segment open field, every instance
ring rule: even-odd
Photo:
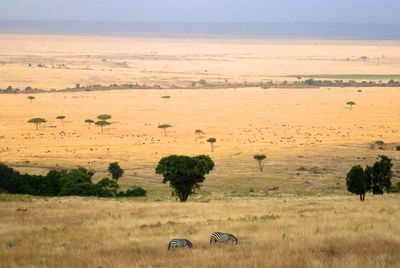
[[[395,149],[400,143],[400,88],[340,88],[266,89],[257,88],[235,89],[135,90],[35,94],[31,103],[25,94],[0,94],[0,160],[22,172],[45,174],[51,169],[67,169],[83,166],[96,172],[95,181],[106,177],[109,162],[118,161],[126,174],[119,181],[124,191],[134,185],[147,189],[147,197],[133,199],[57,198],[35,198],[27,196],[0,194],[0,266],[9,267],[300,267],[400,267],[399,209],[400,195],[368,196],[366,202],[359,202],[357,196],[351,196],[346,192],[345,175],[354,164],[371,165],[382,154],[393,158],[394,184],[400,180],[400,152]],[[235,83],[297,80],[298,76],[332,79],[381,80],[397,79],[400,72],[400,47],[399,42],[235,39],[98,37],[0,34],[0,89],[9,86],[24,88],[28,86],[46,89],[60,89],[77,85],[139,83],[149,85],[191,87],[192,83],[201,80],[222,83]],[[185,203],[177,202],[170,189],[154,171],[160,158],[171,154],[199,155],[208,153],[215,162],[215,169],[208,175],[202,188]],[[209,234],[214,231],[226,231],[237,235],[240,241],[238,246],[209,246]],[[196,247],[191,251],[167,252],[169,238],[190,238]],[[95,119],[98,114],[111,114],[111,124],[101,132],[98,126],[84,124],[85,119]],[[262,174],[252,156],[259,153],[267,154]],[[49,121],[37,129],[26,121],[41,116]],[[217,139],[214,153],[206,141],[210,136]],[[171,124],[165,136],[159,124]],[[63,122],[55,118],[61,115],[67,116]],[[357,103],[351,108],[345,104],[350,101]],[[195,135],[197,129],[205,134]]]
[[[170,154],[210,154],[216,163],[216,168],[208,177],[203,189],[197,197],[202,199],[249,195],[264,196],[279,194],[324,194],[345,192],[344,174],[355,164],[372,164],[378,155],[385,154],[396,159],[400,157],[394,146],[400,143],[399,89],[379,89],[369,88],[360,93],[355,89],[294,89],[198,90],[150,90],[79,93],[52,93],[36,95],[37,99],[31,104],[26,95],[0,95],[2,106],[0,113],[0,159],[23,171],[43,174],[52,168],[71,168],[79,165],[92,169],[98,173],[96,179],[105,176],[108,163],[117,160],[126,171],[126,176],[120,181],[124,186],[140,185],[148,189],[150,199],[171,199],[169,186],[161,184],[161,177],[155,175],[154,169],[160,158]],[[102,113],[112,114],[112,123],[102,134],[99,127],[93,126],[89,129],[83,120],[93,118]],[[257,153],[265,153],[268,158],[265,164],[265,173],[260,173],[252,156]],[[36,132],[34,125],[26,123],[31,117],[42,117],[49,120]],[[158,124],[168,123],[172,125],[165,137],[162,130],[157,128]],[[210,152],[210,145],[205,140],[210,137],[217,138],[214,153]],[[345,104],[351,99],[358,104],[350,110]],[[372,143],[381,139],[386,145],[380,148]],[[66,115],[64,124],[55,118],[59,115]],[[206,133],[201,136],[194,135],[197,128]],[[399,167],[399,161],[394,161],[396,171]],[[171,99],[161,99],[165,95],[170,95]]]
[[[357,197],[269,198],[201,203],[191,202],[187,203],[114,201],[77,198],[32,199],[4,202],[0,202],[0,266],[7,267],[271,267],[368,267],[372,268],[400,267],[399,208],[399,196],[387,195],[383,197],[368,197],[365,203],[357,201]],[[236,246],[209,246],[209,237],[212,231],[229,231],[237,235],[240,243]],[[189,238],[194,245],[193,251],[181,250],[167,252],[167,245],[169,240],[176,237]],[[10,241],[16,247],[10,250],[4,246]]]
[[[9,86],[24,88],[28,86],[46,89],[58,89],[80,85],[137,83],[151,85],[189,87],[194,82],[204,79],[209,82],[222,83],[226,81],[233,83],[278,81],[289,80],[288,75],[313,75],[324,74],[328,75],[347,74],[379,75],[400,74],[400,49],[399,42],[393,41],[274,40],[260,39],[159,38],[106,36],[24,35],[0,34],[0,89]]]

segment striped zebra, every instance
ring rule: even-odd
[[[229,243],[236,244],[238,243],[238,239],[234,236],[232,234],[219,232],[215,232],[211,234],[210,243],[210,244],[215,243]]]
[[[184,239],[173,239],[169,242],[168,246],[168,250],[170,250],[176,248],[187,248],[191,249],[193,246],[193,245],[190,240]]]

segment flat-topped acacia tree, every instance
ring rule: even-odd
[[[208,141],[207,142],[211,144],[211,152],[214,152],[214,143],[217,141],[216,138],[210,138],[206,140]]]
[[[91,119],[87,119],[84,121],[87,125],[88,123],[88,129],[90,129],[92,123],[93,124],[95,121]]]
[[[101,114],[103,115],[98,115],[97,118],[98,119],[101,121],[105,121],[108,120],[112,118],[112,116],[107,114]]]
[[[346,104],[351,107],[350,108],[352,111],[353,106],[357,104],[353,101],[348,101]]]
[[[101,127],[101,131],[103,134],[103,128],[106,126],[111,125],[111,123],[103,120],[102,120],[95,122],[95,126],[96,125]]]
[[[27,121],[29,123],[35,124],[36,128],[37,131],[39,127],[42,123],[44,123],[48,122],[43,118],[33,118]]]
[[[33,100],[37,99],[33,96],[28,96],[27,98],[29,99],[31,104],[32,104]]]
[[[263,154],[257,154],[252,157],[258,162],[259,166],[260,172],[263,172],[263,167],[262,163],[267,157]]]
[[[163,129],[164,130],[164,134],[166,137],[167,132],[166,131],[167,129],[173,127],[171,125],[167,124],[160,124],[162,125],[158,125],[159,130],[160,129]]]
[[[64,119],[67,117],[63,115],[59,115],[61,116],[57,116],[56,119],[61,121],[62,124],[64,124]]]

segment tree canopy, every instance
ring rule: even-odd
[[[101,132],[103,132],[104,125],[105,126],[111,125],[111,123],[103,120],[95,122],[95,126],[96,125],[101,127]]]
[[[111,175],[113,180],[117,182],[118,182],[119,178],[121,178],[123,176],[124,172],[124,170],[120,167],[118,162],[114,162],[109,164],[108,171]]]
[[[43,118],[33,118],[31,119],[26,122],[35,124],[36,128],[37,131],[38,129],[38,128],[42,123],[46,123],[47,121]]]
[[[107,114],[101,114],[103,115],[98,115],[97,118],[98,119],[102,121],[104,121],[108,120],[112,118],[112,116]]]
[[[190,195],[200,188],[205,179],[205,175],[212,171],[214,167],[214,163],[209,156],[202,155],[194,157],[184,156],[172,155],[167,157],[162,158],[156,168],[156,174],[160,174],[164,176],[163,183],[169,182],[174,191],[174,194],[178,197],[181,202],[186,202],[189,196]]]
[[[363,201],[365,200],[365,195],[367,192],[371,192],[374,194],[383,194],[384,190],[389,191],[392,185],[391,179],[392,177],[392,171],[391,169],[393,165],[390,161],[393,161],[386,156],[379,156],[379,160],[372,166],[366,166],[365,170],[362,166],[358,165],[351,168],[346,177],[346,182],[348,191],[352,193],[360,195],[360,200]]]
[[[267,158],[265,154],[257,154],[252,157],[258,162],[260,170],[261,173],[263,170],[262,162]]]

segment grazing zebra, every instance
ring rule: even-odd
[[[187,248],[191,249],[193,246],[193,245],[189,240],[185,239],[173,239],[169,242],[168,246],[168,250],[170,250],[174,248]]]
[[[236,244],[238,243],[238,239],[234,236],[232,234],[219,232],[215,232],[211,234],[210,243],[210,244],[219,242],[220,243],[227,243],[231,242],[232,244]]]

